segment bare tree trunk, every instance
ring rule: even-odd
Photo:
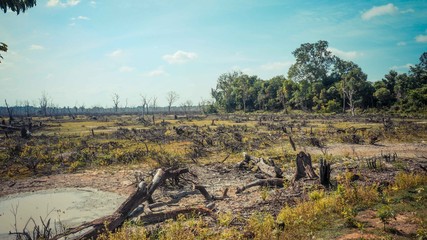
[[[320,161],[320,165],[319,169],[320,173],[320,182],[323,186],[328,187],[331,185],[330,180],[331,167],[330,163],[327,163],[327,161],[322,159]]]

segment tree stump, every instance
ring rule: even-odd
[[[294,182],[302,178],[308,177],[309,178],[318,178],[312,167],[312,162],[310,154],[306,154],[302,151],[297,155],[296,162],[296,171],[294,176],[292,182]]]
[[[330,180],[331,167],[330,163],[327,163],[327,161],[322,159],[320,161],[320,169],[319,167],[320,175],[320,182],[323,186],[328,187],[331,185]]]

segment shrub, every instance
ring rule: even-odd
[[[427,183],[427,175],[422,175],[411,173],[407,173],[401,172],[396,175],[394,185],[393,183],[392,189],[396,190],[400,190],[412,188],[422,185]]]
[[[247,230],[251,233],[253,234],[253,239],[258,239],[262,240],[267,239],[275,239],[274,233],[275,223],[274,219],[272,215],[268,213],[255,213],[249,218],[248,223]]]

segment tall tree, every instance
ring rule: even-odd
[[[236,98],[236,94],[235,87],[237,78],[242,75],[242,73],[237,71],[233,71],[235,72],[227,73],[223,74],[218,78],[216,88],[211,90],[212,97],[215,99],[217,105],[224,109],[227,112],[231,112],[235,110],[237,105]]]
[[[326,78],[329,71],[334,61],[334,58],[330,51],[328,51],[328,41],[321,40],[316,43],[307,43],[301,44],[301,46],[291,53],[296,57],[296,61],[290,68],[288,72],[288,77],[293,80],[298,82],[304,80],[310,83],[321,81]]]
[[[171,108],[174,103],[179,99],[179,95],[175,92],[173,91],[171,91],[167,93],[166,99],[168,103],[168,110],[169,114],[171,112]]]
[[[427,52],[425,52],[419,57],[420,62],[414,66],[411,66],[410,69],[410,73],[411,77],[413,77],[415,81],[415,87],[419,88],[420,87],[424,84],[427,84]]]
[[[349,107],[352,115],[353,117],[355,114],[355,110],[356,102],[360,102],[363,101],[360,94],[366,86],[367,82],[367,76],[358,65],[353,63],[353,68],[342,76],[342,87],[344,95],[347,98]]]

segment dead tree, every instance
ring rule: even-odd
[[[179,168],[177,169],[166,169],[168,170],[158,169],[151,182],[148,186],[146,182],[140,182],[135,192],[130,195],[112,215],[105,216],[71,229],[54,237],[53,239],[58,239],[75,234],[80,234],[76,239],[88,239],[95,238],[106,231],[113,232],[124,223],[124,221],[128,219],[132,212],[141,204],[152,199],[152,195],[156,189],[164,183],[168,179],[177,179],[182,174],[190,172],[187,168]]]
[[[5,103],[9,117],[9,125],[13,125],[12,124],[14,120],[13,115],[13,110],[11,108],[10,109],[8,104],[5,98]]]
[[[302,151],[297,155],[296,162],[296,171],[294,176],[292,182],[294,182],[302,178],[308,177],[313,179],[318,177],[314,171],[312,167],[312,162],[310,154],[306,154]]]
[[[330,179],[331,167],[330,163],[327,163],[327,161],[322,159],[320,161],[320,165],[319,169],[320,173],[320,182],[323,186],[328,187],[331,185]]]

